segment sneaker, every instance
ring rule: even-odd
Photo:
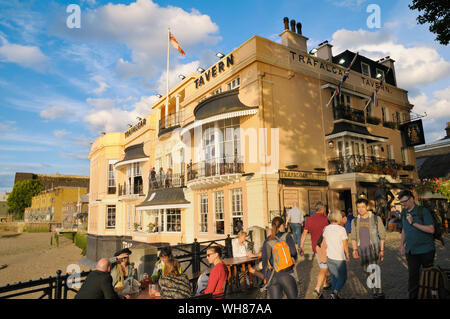
[[[337,293],[331,293],[330,295],[330,299],[341,299],[338,295]]]
[[[322,293],[318,292],[315,288],[313,291],[313,298],[316,299],[323,299],[323,297]]]

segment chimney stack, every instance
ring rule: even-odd
[[[395,70],[394,65],[395,60],[391,59],[390,56],[387,56],[377,61],[379,63],[387,67],[390,67],[390,72],[392,72],[394,79],[395,85],[397,85],[396,78]]]
[[[327,42],[329,41],[325,41],[321,43],[320,43],[317,49],[317,51],[315,55],[319,58],[323,59],[327,61],[332,62],[332,45]]]
[[[282,39],[282,44],[292,49],[306,53],[307,53],[307,42],[308,38],[304,37],[302,34],[302,25],[300,22],[298,23],[294,20],[289,21],[289,18],[285,17],[283,20],[284,24],[284,31],[280,35]],[[291,28],[289,29],[289,24]]]

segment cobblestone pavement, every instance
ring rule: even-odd
[[[388,232],[385,247],[385,258],[381,266],[382,287],[387,299],[406,299],[408,295],[407,287],[408,283],[408,274],[406,258],[401,256],[400,249],[401,234],[398,232]],[[312,291],[315,287],[317,277],[319,270],[316,259],[312,260],[312,252],[310,240],[310,235],[305,243],[305,255],[298,259],[296,269],[299,280],[299,299],[313,299]],[[367,299],[372,297],[366,285],[367,277],[369,274],[364,272],[359,261],[352,258],[347,265],[347,281],[341,291],[341,297],[345,299]],[[444,247],[441,243],[436,243],[436,251],[435,264],[446,269],[450,269],[450,234],[445,234],[445,241],[447,246]],[[250,292],[229,296],[232,298],[257,298],[257,289]],[[329,292],[324,292],[324,299],[329,299]]]

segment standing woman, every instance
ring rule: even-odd
[[[295,260],[297,257],[297,251],[294,240],[291,235],[285,231],[284,220],[280,217],[275,217],[272,221],[272,227],[271,234],[264,242],[262,250],[262,258],[263,270],[268,291],[269,299],[281,299],[284,291],[288,299],[296,299],[298,294],[298,290],[294,272]],[[284,251],[284,256],[287,256],[286,260],[283,260],[288,267],[278,271],[274,270],[274,244],[281,243],[284,241],[288,247],[288,251]]]
[[[322,248],[326,248],[328,269],[332,277],[331,288],[332,288],[331,299],[339,299],[339,292],[345,283],[347,278],[347,267],[346,263],[349,261],[348,238],[345,228],[341,226],[342,218],[341,212],[335,211],[328,216],[330,224],[324,228],[323,235],[323,240],[321,246]]]

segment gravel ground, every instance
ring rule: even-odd
[[[46,278],[50,276],[55,276],[57,270],[61,270],[63,275],[67,273],[67,267],[72,264],[77,264],[82,272],[90,269],[76,261],[82,259],[81,249],[75,246],[72,241],[62,236],[59,239],[59,247],[50,245],[51,239],[51,233],[17,233],[0,231],[0,286],[15,283],[21,281],[35,280],[41,278]],[[5,269],[1,265],[7,265]]]

